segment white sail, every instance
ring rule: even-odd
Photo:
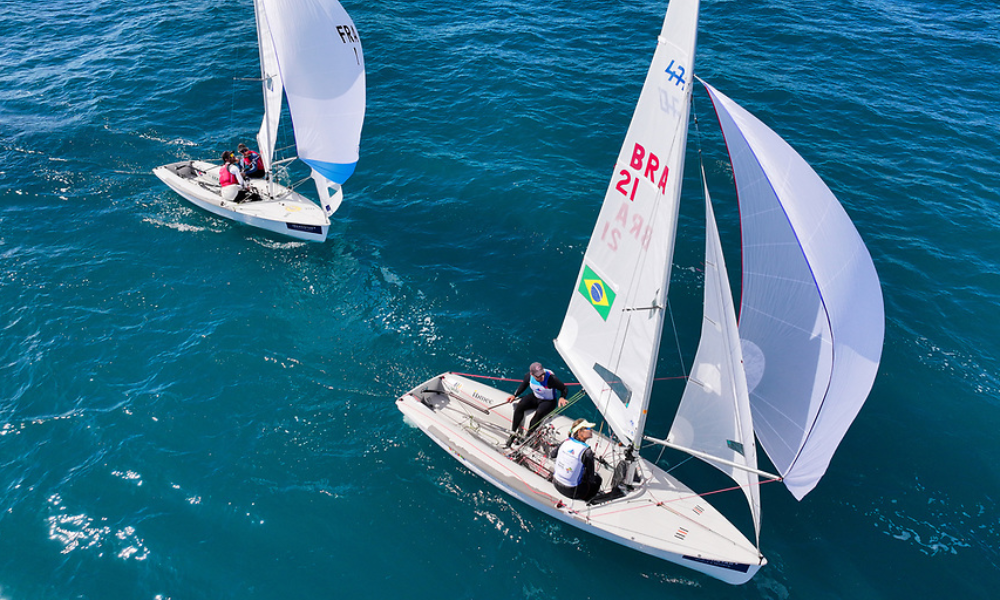
[[[673,250],[686,145],[699,3],[693,0],[671,0],[649,70],[577,280],[563,325],[555,342],[559,352],[623,443],[640,446],[661,333]]]
[[[739,326],[756,433],[767,454],[784,478],[785,484],[797,499],[805,496],[825,473],[832,456],[870,391],[880,359],[884,329],[884,316],[881,290],[872,260],[858,233],[832,192],[812,169],[784,140],[735,102],[706,84],[715,105],[731,156],[740,203],[743,245],[743,280]]]
[[[260,58],[264,105],[264,114],[261,127],[256,137],[257,143],[266,171],[270,172],[272,164],[276,138],[280,120],[283,94],[283,90],[277,58],[266,13],[266,8],[263,0],[255,0],[255,12],[258,35],[258,43]]]
[[[366,88],[364,61],[361,45],[354,23],[337,0],[258,0],[264,7],[294,128],[298,157],[312,168],[321,196],[327,193],[326,187],[343,184],[353,172],[358,159],[361,130],[364,117]]]
[[[733,465],[741,465],[750,469],[757,469],[756,444],[734,306],[720,240],[707,185],[704,189],[706,212],[706,238],[704,292],[704,309],[700,343],[690,375],[667,440],[673,444],[721,459],[727,462],[708,462],[728,475],[739,484],[747,497],[758,539],[760,528],[760,500],[757,474]]]

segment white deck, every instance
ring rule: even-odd
[[[509,393],[458,375],[445,374],[427,381],[398,399],[397,405],[407,419],[463,464],[500,489],[546,514],[606,539],[707,574],[728,583],[737,584],[747,582],[766,561],[750,541],[711,505],[680,482],[645,460],[639,459],[638,479],[624,496],[610,501],[590,504],[562,496],[549,480],[551,461],[544,452],[526,448],[520,453],[502,447],[510,432],[512,405],[508,404],[487,412],[486,408],[503,403]],[[614,467],[622,457],[621,449],[608,438],[596,432],[590,443],[598,459],[598,470],[604,482],[602,492],[610,490]],[[572,418],[560,414],[547,423],[552,428],[539,433],[555,445],[566,438]]]
[[[326,239],[330,222],[324,210],[314,202],[284,186],[258,179],[249,179],[249,184],[264,199],[256,201],[237,203],[222,199],[218,176],[221,166],[203,161],[184,161],[158,167],[152,171],[161,180],[172,189],[193,204],[219,216],[286,236],[307,241],[322,242]]]

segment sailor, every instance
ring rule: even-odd
[[[576,419],[570,429],[570,437],[559,446],[556,456],[553,474],[553,484],[560,493],[571,499],[589,500],[597,494],[602,484],[602,477],[596,473],[594,450],[586,443],[593,435],[592,429],[595,424],[583,419]]]
[[[219,173],[219,181],[221,188],[221,194],[224,200],[238,203],[243,201],[247,197],[246,185],[244,180],[236,163],[237,160],[231,151],[225,151],[222,155],[223,165]]]
[[[238,146],[238,150],[242,157],[239,164],[241,170],[244,177],[249,178],[263,178],[265,174],[262,158],[259,153],[249,149],[245,144],[241,143]]]
[[[556,407],[558,397],[558,406],[566,405],[567,387],[550,371],[537,362],[530,364],[529,370],[517,390],[508,398],[507,402],[512,402],[528,389],[532,392],[520,399],[514,409],[512,421],[512,432],[506,444],[509,448],[515,441],[526,411],[535,409],[535,413],[529,425],[529,430],[534,429],[537,424]]]

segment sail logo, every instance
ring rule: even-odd
[[[583,273],[581,279],[578,290],[590,303],[597,311],[600,316],[606,321],[609,315],[616,296],[613,290],[595,273],[588,267],[584,265]]]
[[[683,87],[686,83],[684,78],[686,74],[686,70],[684,66],[679,64],[675,64],[675,60],[672,60],[665,70],[665,73],[668,74],[668,81],[673,81],[675,85]]]

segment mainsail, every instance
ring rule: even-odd
[[[258,35],[258,45],[260,58],[264,105],[264,114],[261,127],[256,138],[258,146],[266,171],[271,171],[276,139],[281,113],[283,90],[276,53],[265,11],[264,0],[255,0],[255,12]]]
[[[640,446],[662,327],[675,235],[687,136],[699,2],[688,0],[671,0],[664,22],[658,44],[580,271],[567,313],[555,346],[623,443]]]
[[[363,55],[360,41],[353,21],[337,0],[257,0],[258,31],[261,42],[262,70],[270,59],[268,53],[273,51],[293,123],[298,157],[311,167],[321,198],[329,199],[328,188],[342,185],[352,174],[358,159],[361,130],[365,111],[366,81]],[[267,91],[267,80],[271,73],[265,70],[265,98],[269,99],[272,92]],[[270,42],[265,44],[264,35],[270,35]],[[328,203],[324,201],[324,206],[331,213]],[[270,127],[265,116],[265,127]]]
[[[874,381],[883,343],[884,313],[881,290],[872,260],[858,233],[834,195],[813,170],[783,139],[736,103],[706,84],[719,118],[732,161],[740,205],[743,246],[743,280],[739,326],[756,435],[793,495],[800,499],[810,492],[825,472],[838,445],[863,404]]]

